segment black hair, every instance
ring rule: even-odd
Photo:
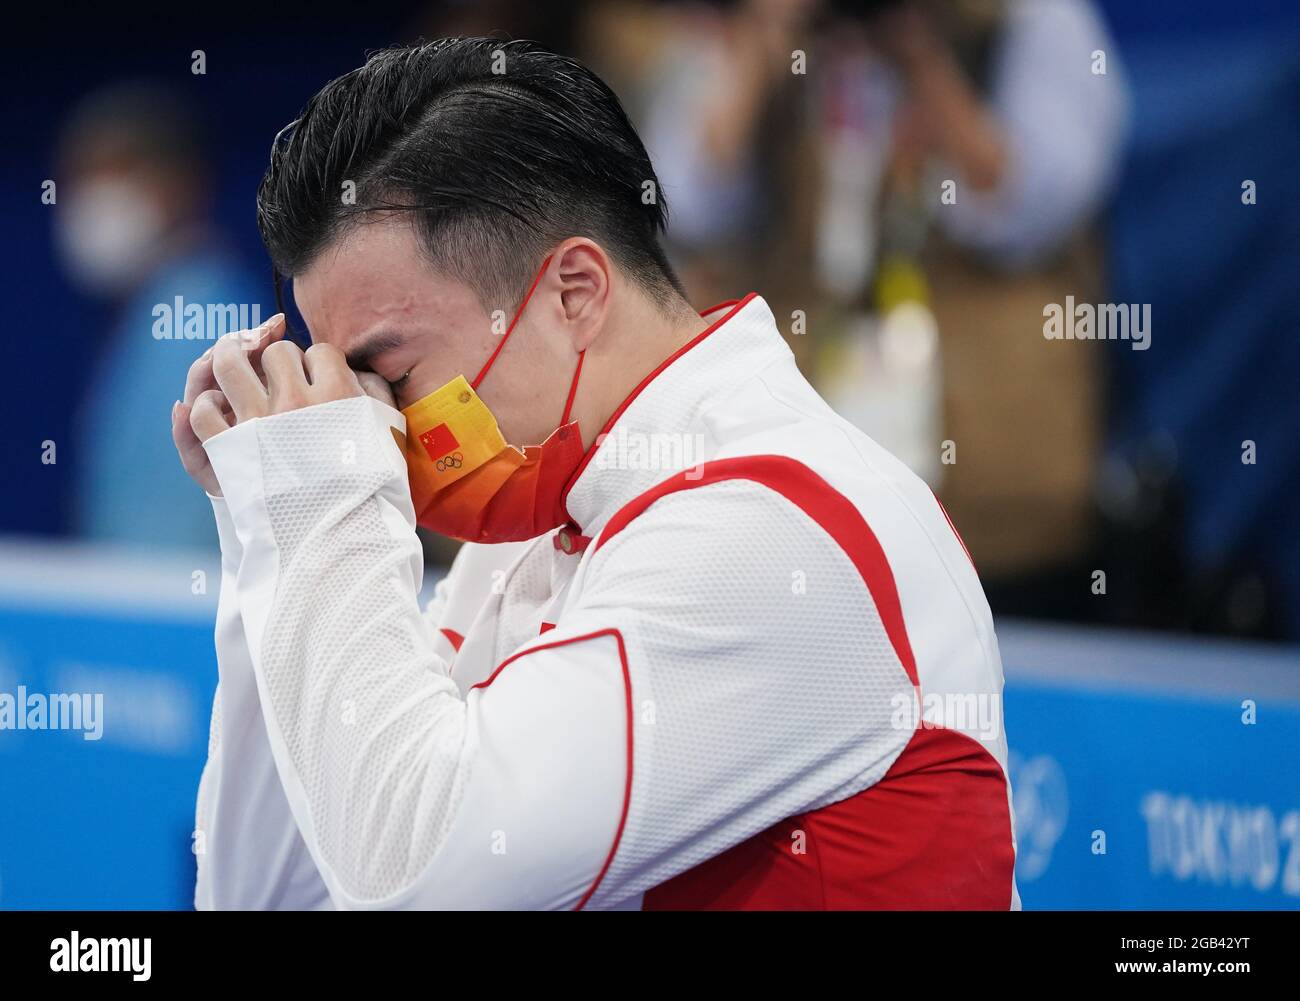
[[[257,194],[257,224],[276,270],[278,296],[281,276],[298,275],[349,226],[395,211],[411,212],[421,246],[435,270],[467,283],[488,310],[519,302],[545,254],[567,236],[586,236],[598,241],[664,311],[683,306],[684,292],[658,241],[666,226],[667,206],[647,152],[614,92],[584,65],[529,42],[482,38],[446,38],[419,45],[389,48],[372,54],[364,65],[326,84],[274,141],[270,164]]]

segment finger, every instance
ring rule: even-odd
[[[266,415],[269,410],[269,398],[261,379],[253,369],[247,353],[236,339],[224,339],[214,347],[212,355],[213,374],[216,382],[239,422]]]
[[[203,451],[201,444],[190,423],[191,406],[179,401],[173,405],[171,415],[172,437],[186,472],[192,476],[206,463],[206,455]]]
[[[342,351],[330,344],[321,343],[310,346],[304,356],[305,368],[312,385],[335,393],[340,396],[347,395],[362,395],[362,390],[357,380],[356,374],[347,364],[346,358]]]
[[[182,400],[187,407],[193,404],[199,394],[209,389],[214,389],[216,385],[212,370],[212,350],[210,349],[191,365],[188,373]]]
[[[285,314],[277,313],[258,328],[258,334],[249,346],[248,351],[250,361],[257,370],[261,364],[261,358],[266,349],[272,344],[282,341],[287,329]]]
[[[303,352],[292,342],[280,340],[267,346],[262,355],[262,366],[272,403],[291,398],[306,400],[307,376],[304,369]]]
[[[282,338],[287,330],[285,314],[278,313],[257,327],[246,330],[232,331],[222,335],[221,341],[236,341],[247,354],[255,366],[262,351],[271,343]],[[211,372],[215,344],[196,360],[187,379],[186,393],[183,402],[191,405],[198,394],[208,388],[216,388]]]
[[[188,372],[182,402],[191,407],[199,394],[209,389],[218,388],[213,373],[213,357],[216,344],[206,350],[191,366]],[[222,335],[222,339],[246,339],[245,335],[253,333],[261,328],[254,328],[254,331],[235,331]],[[260,333],[255,336],[260,339]]]
[[[390,385],[387,380],[375,373],[369,371],[356,373],[356,377],[364,393],[377,400],[395,408],[396,402],[394,394]]]
[[[205,492],[214,497],[220,496],[222,492],[203,445],[195,434],[191,425],[191,407],[177,400],[173,406],[171,415],[173,439],[182,465],[186,472]]]
[[[283,338],[287,329],[284,313],[278,313],[264,323],[255,328],[227,333],[222,338],[237,340],[247,354],[255,372],[260,373],[260,356],[267,346]],[[218,387],[212,369],[214,345],[195,361],[189,371],[182,400],[190,406],[201,392]]]
[[[238,342],[246,352],[252,352],[265,347],[271,340],[283,335],[285,328],[285,314],[278,313],[254,327],[231,331],[221,335],[220,341],[232,340]]]
[[[228,414],[233,415],[227,399],[220,390],[208,390],[201,394],[191,407],[190,418],[191,428],[200,442],[204,442],[228,429],[232,426]]]
[[[199,444],[190,421],[193,406],[177,400],[173,407],[171,417],[172,423],[173,441],[179,447]],[[215,389],[210,392],[215,394],[214,398],[228,424],[233,425],[235,421],[234,414],[221,391]]]

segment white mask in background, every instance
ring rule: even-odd
[[[144,277],[155,260],[166,223],[160,207],[136,182],[123,179],[101,179],[82,183],[69,198],[56,209],[55,245],[74,283],[90,292],[106,295],[122,294]]]

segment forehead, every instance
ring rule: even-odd
[[[345,351],[368,334],[380,330],[414,333],[433,327],[445,329],[482,324],[482,309],[469,286],[434,272],[423,255],[411,226],[399,218],[362,224],[347,231],[321,253],[309,268],[294,278],[294,297],[314,341],[334,344]]]

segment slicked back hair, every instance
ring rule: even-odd
[[[432,269],[469,285],[487,311],[518,304],[546,253],[567,236],[585,236],[597,240],[665,313],[685,309],[683,290],[659,243],[668,209],[646,150],[613,91],[584,65],[529,42],[479,38],[445,38],[417,46],[391,48],[372,54],[364,65],[326,84],[277,138],[257,198],[258,226],[275,268],[279,295],[280,277],[298,275],[351,226],[407,212]]]

